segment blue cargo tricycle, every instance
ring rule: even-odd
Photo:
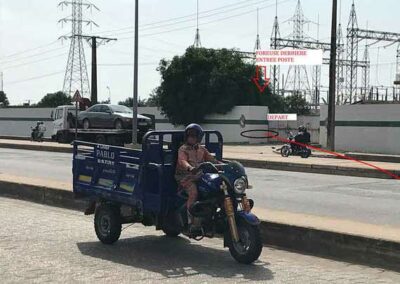
[[[245,190],[249,188],[248,179],[244,168],[240,163],[222,160],[223,139],[219,131],[206,131],[203,142],[206,148],[222,163],[217,165],[206,163],[200,165],[201,175],[197,183],[199,195],[198,200],[190,209],[191,214],[200,220],[201,228],[200,232],[193,236],[188,227],[186,204],[187,195],[179,187],[174,178],[178,152],[184,138],[184,131],[153,131],[147,133],[143,138],[141,150],[75,141],[73,156],[73,190],[76,197],[89,200],[93,207],[95,231],[100,241],[106,244],[112,244],[120,238],[122,224],[133,223],[141,223],[146,226],[155,226],[157,230],[162,230],[167,236],[174,237],[182,234],[198,240],[218,234],[224,237],[224,246],[229,248],[230,253],[238,262],[249,264],[258,259],[262,249],[259,227],[260,221],[251,211],[254,202],[246,197]]]

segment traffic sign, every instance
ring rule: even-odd
[[[82,98],[80,94],[79,90],[76,90],[76,91],[72,98],[72,101],[77,102],[79,102]]]

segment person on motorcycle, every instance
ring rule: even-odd
[[[201,163],[206,162],[218,163],[214,156],[210,154],[208,150],[200,144],[204,134],[203,130],[200,125],[192,123],[185,128],[184,137],[184,144],[178,149],[178,157],[175,177],[180,187],[188,193],[188,199],[186,205],[187,209],[189,228],[199,228],[198,220],[190,215],[190,207],[196,202],[198,194],[196,183],[200,176],[199,175],[198,167]]]
[[[38,121],[39,125],[38,129],[39,133],[44,134],[46,130],[46,128],[43,121],[40,121],[39,123]]]
[[[31,140],[34,141],[36,140],[37,135],[38,135],[41,122],[39,120],[36,125],[37,126],[30,128],[32,129],[31,136]]]
[[[37,141],[42,142],[46,128],[43,121],[38,121],[35,127],[31,128],[32,129],[31,136],[31,140],[33,141]]]
[[[296,143],[297,142],[303,144],[309,144],[310,142],[310,134],[307,130],[305,126],[301,125],[298,129],[298,133],[295,137],[294,139]],[[303,146],[297,144],[294,145],[299,148],[303,148]]]

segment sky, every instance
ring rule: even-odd
[[[69,41],[58,39],[72,30],[70,24],[63,24],[58,21],[72,14],[69,8],[60,9],[58,0],[0,0],[0,70],[4,75],[4,90],[12,104],[21,104],[28,101],[32,103],[38,102],[45,94],[62,90],[69,48]],[[196,27],[196,0],[139,0],[140,4],[139,28],[139,97],[146,98],[160,83],[160,76],[156,69],[161,58],[170,59],[175,55],[182,55],[187,47],[193,44]],[[117,42],[110,42],[98,48],[98,92],[99,100],[105,100],[110,96],[113,104],[133,95],[134,0],[89,0],[101,10],[84,11],[84,18],[93,20],[98,26],[85,26],[83,33],[117,38]],[[199,0],[199,26],[202,47],[211,48],[234,48],[244,51],[253,51],[257,32],[257,7],[259,11],[259,30],[262,48],[268,49],[275,12],[275,0]],[[355,0],[359,27],[383,31],[400,32],[398,13],[400,9],[400,0]],[[329,42],[331,15],[331,0],[301,0],[304,15],[312,22],[305,25],[304,32],[315,39],[318,34],[321,41]],[[391,85],[395,75],[396,45],[384,48],[385,42],[370,46],[371,72],[371,85]],[[282,37],[289,35],[294,27],[287,21],[294,13],[297,0],[278,0],[278,16]],[[346,28],[352,0],[338,0],[341,4],[339,17]],[[91,51],[88,44],[84,42],[86,61],[90,78]],[[328,86],[328,66],[322,68],[322,85]],[[360,48],[360,58],[364,48]]]

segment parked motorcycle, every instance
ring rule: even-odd
[[[46,130],[46,127],[45,127],[43,122],[41,121],[39,121],[35,127],[31,127],[31,141],[43,142],[44,135]]]
[[[311,151],[309,148],[298,145],[295,143],[295,137],[293,133],[289,131],[289,135],[288,139],[290,142],[282,146],[281,150],[281,156],[283,157],[287,157],[291,155],[297,156],[301,156],[303,158],[307,158],[311,155]]]

